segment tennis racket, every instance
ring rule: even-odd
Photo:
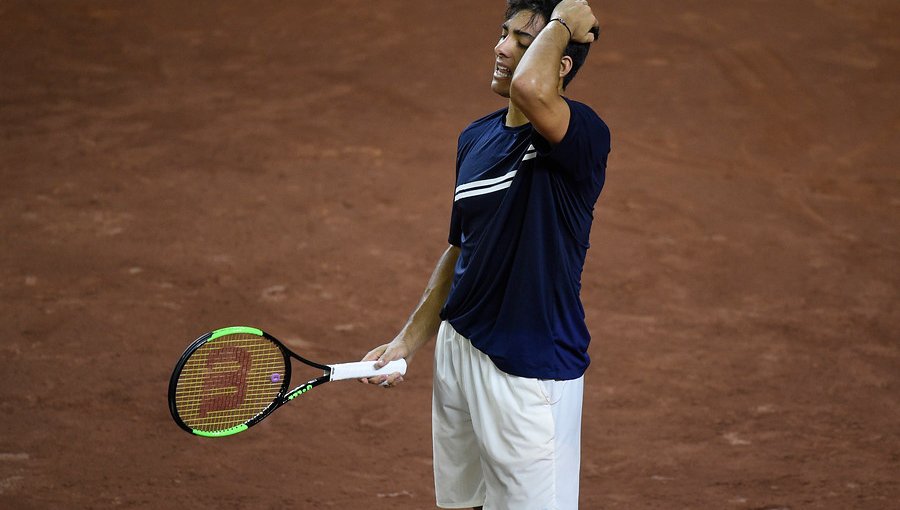
[[[170,379],[168,397],[171,414],[177,424],[187,432],[206,437],[223,437],[245,431],[288,402],[327,382],[406,372],[407,364],[403,359],[390,362],[379,370],[374,368],[375,362],[356,362],[327,365],[308,360],[291,351],[276,338],[261,330],[252,327],[234,326],[215,330],[202,335],[189,346],[179,360]],[[309,366],[325,371],[323,375],[290,389],[291,369],[291,357]]]

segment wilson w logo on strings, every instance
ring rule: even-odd
[[[248,374],[252,364],[252,357],[246,349],[234,346],[228,346],[210,352],[206,362],[206,368],[208,373],[203,382],[203,389],[199,409],[199,417],[203,418],[212,412],[239,408],[243,404],[247,390]]]

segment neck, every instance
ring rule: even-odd
[[[508,106],[508,112],[506,116],[505,123],[506,127],[518,127],[529,123],[530,121],[522,111],[515,106],[511,99]]]

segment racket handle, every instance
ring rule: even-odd
[[[399,359],[388,363],[383,367],[379,369],[374,369],[375,361],[344,363],[331,365],[331,373],[330,380],[334,381],[352,379],[366,378],[381,375],[389,375],[398,371],[401,375],[406,373],[407,367],[407,363],[405,359]]]

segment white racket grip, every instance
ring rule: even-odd
[[[374,369],[375,361],[343,363],[331,365],[331,373],[330,380],[334,381],[352,379],[366,378],[381,375],[388,375],[395,373],[405,374],[407,369],[407,363],[405,359],[399,359],[388,363],[383,367],[379,369]]]

